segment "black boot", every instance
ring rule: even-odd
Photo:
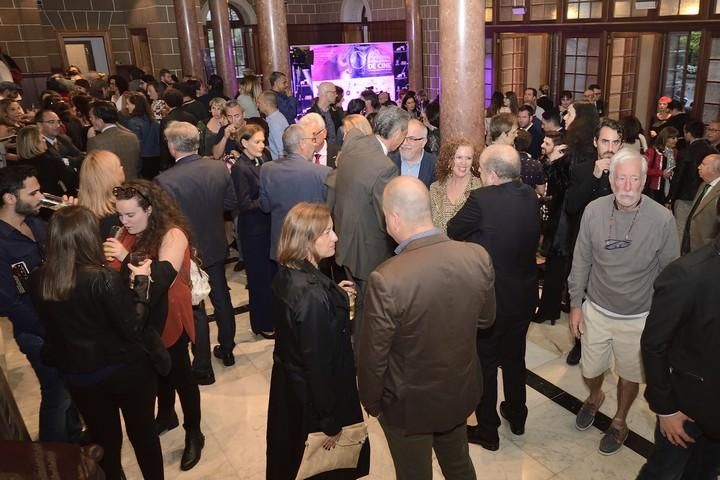
[[[186,471],[192,469],[200,460],[203,447],[206,439],[199,429],[186,431],[185,446],[181,461],[181,470]]]

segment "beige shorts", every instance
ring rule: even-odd
[[[584,333],[581,337],[582,353],[582,373],[585,378],[595,378],[606,372],[611,366],[611,356],[614,357],[615,374],[626,380],[637,383],[645,383],[645,377],[642,362],[640,341],[645,324],[646,316],[635,319],[620,319],[608,317],[593,306],[589,301],[585,301],[582,306],[584,321]]]

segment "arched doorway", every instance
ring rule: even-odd
[[[343,0],[340,12],[340,23],[364,23],[372,21],[372,14],[368,0]]]
[[[247,70],[258,71],[259,61],[256,50],[257,41],[256,36],[256,30],[257,18],[255,12],[246,0],[230,0],[228,13],[236,78],[242,78]],[[201,12],[205,21],[204,30],[211,63],[215,71],[217,71],[215,56],[211,15],[208,3],[204,3]]]

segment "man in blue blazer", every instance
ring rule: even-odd
[[[259,194],[260,208],[267,213],[271,213],[271,235],[270,258],[276,260],[276,252],[283,221],[289,210],[299,202],[314,202],[325,203],[327,191],[325,179],[332,169],[328,166],[312,163],[314,151],[313,136],[310,129],[298,124],[293,124],[286,129],[282,137],[285,155],[275,161],[264,163],[260,170],[260,190]]]
[[[157,183],[175,199],[180,210],[188,219],[191,227],[194,244],[200,255],[203,269],[208,273],[211,290],[209,297],[214,307],[218,331],[218,344],[213,351],[214,355],[223,361],[224,366],[234,365],[233,349],[236,328],[233,307],[231,303],[225,271],[225,261],[228,249],[223,216],[224,211],[237,208],[237,201],[234,188],[228,170],[223,163],[197,154],[199,146],[199,130],[188,122],[177,121],[170,124],[164,131],[170,153],[176,161],[173,166],[156,177]],[[195,355],[193,367],[200,384],[214,383],[210,355],[209,329],[203,303],[199,308],[195,308],[196,334]]]
[[[408,124],[408,132],[403,143],[398,150],[390,155],[391,159],[395,164],[402,176],[414,176],[423,182],[428,189],[435,180],[435,174],[436,156],[433,154],[424,150],[425,145],[427,142],[428,130],[423,123],[415,119],[411,119]]]

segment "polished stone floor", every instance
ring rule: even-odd
[[[253,335],[249,329],[248,314],[237,315],[236,366],[225,368],[216,359],[214,364],[217,383],[201,388],[202,404],[202,427],[207,440],[201,462],[189,472],[180,472],[179,466],[184,440],[183,429],[178,428],[161,436],[167,479],[263,479],[265,466],[265,431],[273,342]],[[574,428],[574,415],[556,401],[528,386],[529,415],[524,436],[514,436],[504,422],[500,429],[501,446],[498,452],[489,452],[476,445],[470,445],[470,453],[480,479],[565,480],[617,480],[634,479],[645,459],[627,446],[611,458],[599,454],[597,448],[602,432],[595,427],[582,433]],[[527,366],[536,375],[567,393],[560,396],[584,399],[587,393],[578,368],[566,366],[565,355],[572,345],[564,316],[556,326],[532,324],[527,341]],[[31,435],[37,436],[38,385],[32,371],[12,339],[9,322],[3,319],[0,323],[4,335],[7,375]],[[371,474],[365,478],[389,480],[395,477],[386,441],[376,420],[370,418]],[[655,419],[643,398],[639,398],[631,409],[628,422],[631,429],[642,439],[652,440]],[[247,303],[244,273],[234,273],[230,264],[228,268],[234,306]],[[610,416],[614,414],[616,376],[609,374],[604,385],[606,400],[601,411]],[[123,452],[123,462],[128,479],[141,479],[130,444],[125,442]],[[435,461],[435,478],[443,478]]]

